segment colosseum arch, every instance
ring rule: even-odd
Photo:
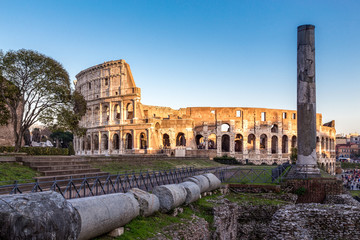
[[[249,134],[248,137],[247,145],[247,149],[250,151],[254,151],[255,149],[255,144],[256,138],[254,134]]]
[[[170,138],[168,134],[163,134],[163,147],[165,148],[169,148],[170,146]]]
[[[262,134],[260,137],[260,151],[266,152],[267,148],[267,140],[268,142],[267,136],[266,134]]]
[[[242,153],[243,151],[243,136],[240,134],[236,134],[235,139],[235,152],[238,152]]]
[[[95,125],[99,125],[100,120],[99,111],[100,113],[99,107],[96,107],[94,111],[94,115]]]
[[[271,141],[271,153],[274,154],[278,153],[278,137],[276,136],[272,136]]]
[[[93,140],[94,151],[95,150],[99,150],[99,136],[96,134],[95,133]]]
[[[217,147],[217,139],[215,134],[213,133],[209,135],[208,140],[208,149],[216,149]]]
[[[224,134],[221,139],[222,143],[222,147],[221,145],[222,152],[230,152],[230,136],[226,134]]]
[[[120,143],[119,139],[119,135],[118,134],[114,134],[113,137],[113,148],[114,150],[118,150],[119,148],[119,141]]]
[[[133,105],[131,102],[127,104],[126,107],[126,119],[132,119],[133,117]]]
[[[125,137],[125,149],[129,150],[133,149],[133,138],[131,133],[127,133]]]
[[[86,145],[86,140],[84,136],[82,139],[82,151],[85,151]]]
[[[329,149],[329,140],[327,137],[325,140],[325,151],[328,151]]]
[[[102,134],[101,141],[101,150],[108,150],[108,135],[106,134]]]
[[[110,112],[109,114],[109,109],[108,105],[104,105],[102,111],[102,119],[103,117],[102,121],[104,122],[108,122],[109,120],[109,116]]]
[[[322,137],[321,140],[321,151],[324,151],[325,141],[324,137]]]
[[[282,140],[282,153],[288,153],[288,139],[287,135],[283,135]]]
[[[141,134],[140,132],[139,142],[140,140],[139,144],[140,142],[140,149],[147,149],[147,137],[145,133],[143,131]]]
[[[179,132],[176,138],[176,146],[186,146],[186,141],[185,134],[181,132]]]
[[[320,139],[317,135],[316,140],[316,152],[319,152],[320,150]]]
[[[197,147],[197,149],[205,149],[205,143],[204,138],[201,134],[197,134],[195,138],[196,143]]]
[[[279,125],[275,124],[273,125],[272,125],[271,129],[271,133],[278,133],[278,126]]]
[[[86,140],[87,146],[86,150],[91,150],[91,137],[89,134],[87,137],[87,142]]]
[[[118,120],[122,119],[121,118],[120,106],[117,104],[115,104],[114,109],[114,119]]]

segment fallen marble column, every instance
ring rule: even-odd
[[[143,216],[149,216],[156,212],[157,211],[159,211],[160,205],[159,198],[155,195],[142,190],[137,188],[134,188],[128,191],[133,194],[134,194],[135,199],[139,202],[140,206],[140,215]]]
[[[138,202],[132,193],[117,193],[115,194],[110,194],[99,196],[75,199],[68,200],[79,213],[81,220],[81,230],[78,238],[79,240],[90,239],[109,232],[126,224],[139,215],[140,208]]]
[[[200,190],[199,186],[196,183],[188,181],[178,184],[184,187],[187,193],[186,199],[185,200],[185,204],[188,204],[198,200],[200,197]]]
[[[81,226],[81,222],[79,214],[59,193],[48,191],[49,192],[30,193],[26,194],[0,195],[0,239],[77,239],[79,235]]]
[[[190,177],[184,180],[186,181],[190,181],[195,183],[199,186],[201,193],[208,191],[209,191],[210,182],[209,182],[208,178],[202,175],[198,175],[196,176]]]
[[[178,184],[171,184],[169,185],[164,185],[158,186],[154,188],[153,193],[154,194],[159,198],[160,204],[160,211],[163,212],[167,212],[174,208],[178,207],[179,206],[185,202],[187,195],[187,193],[184,187]]]
[[[204,176],[208,179],[209,183],[209,189],[206,191],[212,191],[217,189],[220,188],[221,185],[221,181],[212,173],[208,173],[203,175]]]

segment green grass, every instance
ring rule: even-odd
[[[232,170],[234,174],[225,182],[230,183],[249,184],[272,183],[271,170],[277,166],[255,166],[251,165],[253,166],[241,166]]]
[[[345,162],[341,162],[341,168],[344,169],[353,169],[360,168],[360,163],[353,163]]]
[[[150,170],[148,171],[163,169],[170,169],[186,167],[202,168],[215,167],[224,167],[224,165],[211,160],[201,159],[193,159],[189,160],[185,159],[157,160],[148,160],[140,161],[122,161],[102,162],[91,162],[92,167],[99,168],[102,170],[100,171],[108,172],[111,174],[116,174],[120,172],[129,171],[133,171],[137,172]]]
[[[40,173],[28,167],[20,165],[21,164],[15,163],[0,163],[0,185],[4,185],[11,184],[16,180],[19,180],[19,183],[24,183],[23,179],[32,179],[33,177],[40,176]],[[5,181],[7,182],[2,182]]]
[[[350,193],[352,197],[356,197],[354,196],[360,197],[360,190],[351,190]]]
[[[276,199],[269,199],[262,197],[262,194],[251,194],[243,193],[240,193],[236,194],[232,194],[226,195],[226,197],[229,201],[240,204],[244,204],[261,205],[279,205],[288,204],[288,202],[282,200]]]

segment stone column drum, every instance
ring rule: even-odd
[[[315,40],[314,33],[315,25],[302,25],[298,27],[297,58],[297,124],[298,146],[297,171],[300,174],[308,174],[315,175],[319,174],[319,170],[317,167],[316,144],[316,96],[315,73]]]

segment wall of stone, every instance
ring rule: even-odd
[[[189,107],[176,110],[168,107],[144,105],[141,102],[141,90],[136,85],[129,66],[124,60],[118,60],[103,63],[89,68],[80,72],[77,76],[76,89],[82,93],[87,101],[88,109],[81,122],[81,126],[88,128],[87,137],[75,138],[74,143],[77,155],[104,155],[161,153],[165,149],[185,148],[192,151],[186,152],[194,156],[199,155],[203,156],[205,150],[209,150],[209,157],[212,157],[215,149],[217,157],[225,155],[236,157],[240,162],[248,159],[256,164],[266,163],[271,164],[275,161],[281,163],[289,160],[291,148],[297,145],[297,114],[295,110],[234,107]],[[334,122],[322,124],[322,114],[317,114],[317,133],[318,139],[317,150],[320,162],[330,170],[334,170],[335,142],[335,127]]]

